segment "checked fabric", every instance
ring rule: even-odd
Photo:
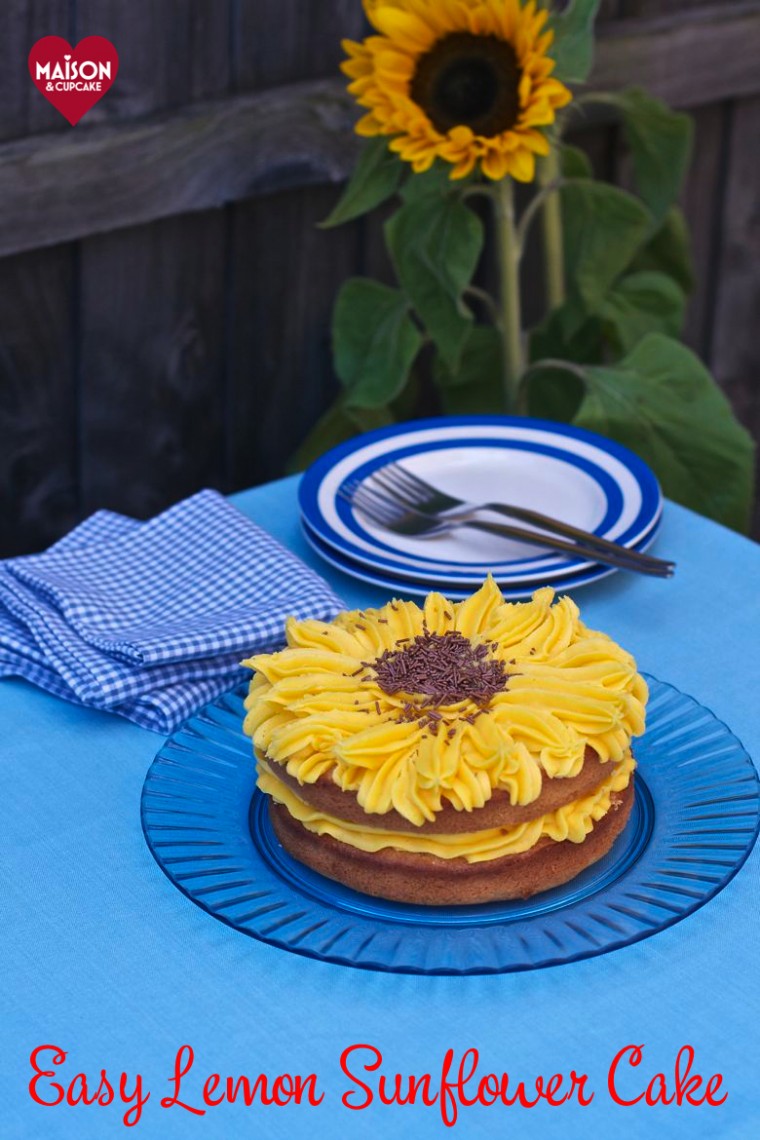
[[[168,733],[202,705],[251,674],[238,664],[243,657],[276,649],[282,642],[286,617],[331,619],[343,606],[326,582],[214,491],[204,490],[144,524],[109,511],[99,511],[43,554],[16,558],[0,563],[0,677],[21,677],[65,700],[119,714],[157,732]]]

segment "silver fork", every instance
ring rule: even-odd
[[[574,541],[599,552],[615,555],[636,564],[636,568],[645,567],[675,570],[675,564],[626,547],[530,509],[499,502],[476,504],[457,499],[436,489],[398,463],[392,463],[374,472],[370,478],[374,484],[407,507],[427,515],[444,516],[448,519],[461,521],[482,511],[491,511]],[[602,561],[598,552],[595,560]]]
[[[348,502],[371,522],[395,533],[409,536],[432,537],[448,534],[461,527],[469,527],[487,533],[518,540],[541,547],[562,551],[592,562],[600,562],[621,569],[630,570],[660,577],[672,577],[672,565],[656,559],[650,559],[643,563],[634,560],[632,556],[638,554],[625,548],[613,553],[514,526],[484,521],[472,516],[455,517],[451,515],[443,517],[427,514],[392,497],[385,491],[369,486],[365,483],[345,485],[338,490],[338,496]]]

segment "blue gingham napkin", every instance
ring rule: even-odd
[[[239,666],[242,657],[275,649],[282,644],[284,622],[289,615],[330,620],[343,605],[323,580],[214,491],[205,490],[145,523],[101,510],[44,553],[0,562],[0,676],[20,676],[66,700],[116,712],[153,730],[169,733],[196,709],[249,674]]]

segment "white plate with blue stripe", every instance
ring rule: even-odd
[[[626,547],[635,548],[649,538],[661,517],[663,501],[660,487],[650,468],[627,448],[598,435],[569,425],[524,418],[477,416],[414,421],[363,434],[329,451],[304,474],[299,491],[301,514],[308,536],[335,553],[341,562],[365,567],[373,575],[398,577],[434,588],[436,583],[466,591],[490,572],[502,585],[545,581],[599,569],[598,564],[467,528],[433,538],[402,536],[373,525],[340,494],[348,485],[360,483],[388,463],[397,462],[444,493],[471,502],[501,501],[541,512]]]

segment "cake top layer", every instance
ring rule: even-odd
[[[353,792],[366,812],[383,814],[394,809],[418,826],[433,819],[446,802],[466,812],[483,806],[497,788],[507,790],[513,804],[528,804],[539,797],[543,780],[578,775],[588,744],[603,761],[620,762],[629,752],[632,737],[643,732],[647,689],[631,656],[604,634],[586,629],[574,602],[566,596],[556,600],[553,589],[540,589],[528,603],[507,603],[491,577],[471,598],[455,604],[432,592],[422,606],[395,600],[381,609],[341,613],[332,623],[289,620],[286,649],[244,662],[255,671],[246,702],[245,728],[258,754],[284,767],[303,784],[330,777],[343,791]]]

